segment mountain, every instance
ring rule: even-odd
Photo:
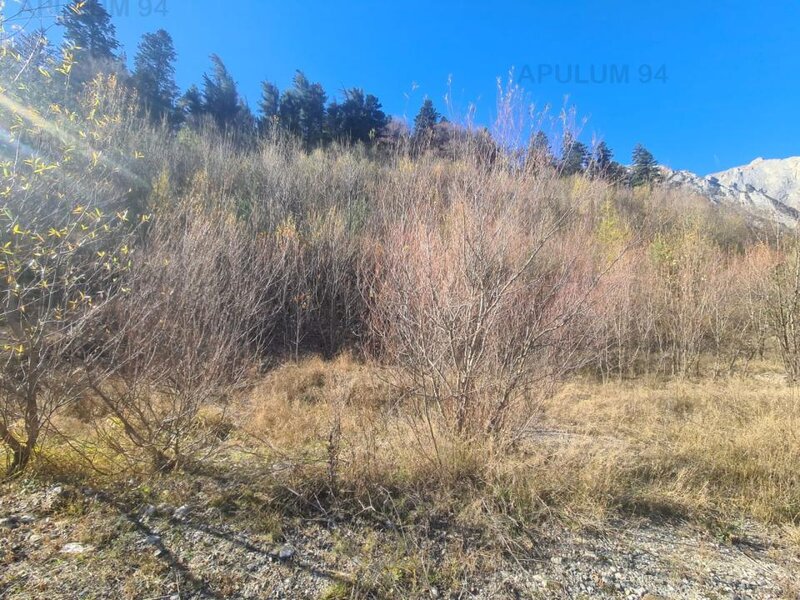
[[[766,160],[759,157],[748,165],[732,169],[711,175],[727,186],[740,188],[751,187],[760,190],[779,201],[795,209],[800,210],[800,157],[794,157],[783,159],[772,159]]]
[[[800,156],[783,159],[769,159],[757,158],[749,164],[703,177],[687,171],[676,171],[663,167],[664,182],[669,186],[692,192],[706,198],[713,204],[738,208],[754,216],[778,222],[795,228],[800,222]]]

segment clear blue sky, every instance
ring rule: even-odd
[[[440,111],[447,113],[444,100],[450,77],[455,119],[461,117],[471,101],[477,103],[479,120],[485,124],[494,117],[496,101],[496,79],[515,67],[518,76],[532,74],[522,82],[536,105],[550,104],[557,113],[566,97],[588,121],[582,136],[588,143],[594,135],[607,140],[621,162],[629,162],[632,146],[642,141],[662,163],[704,174],[748,162],[755,157],[800,156],[800,0],[727,1],[723,0],[676,1],[622,0],[453,2],[441,0],[395,2],[354,0],[295,1],[253,0],[153,0],[150,15],[146,9],[151,0],[130,0],[127,14],[107,1],[119,35],[131,60],[141,33],[165,27],[173,36],[179,56],[177,68],[178,84],[183,88],[202,79],[211,51],[220,54],[252,107],[258,102],[260,79],[269,78],[284,90],[298,67],[324,86],[329,97],[343,88],[357,85],[378,96],[389,114],[412,119],[425,94],[433,99]],[[628,74],[628,83],[611,83],[609,70],[603,80],[603,64]],[[568,65],[577,65],[586,80],[594,66],[596,83],[580,83],[575,71],[567,72]],[[648,67],[660,77],[643,84],[639,79]],[[560,64],[562,83],[546,72]]]

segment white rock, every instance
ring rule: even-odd
[[[64,545],[61,549],[61,553],[75,555],[87,553],[93,551],[93,547],[89,545],[86,545],[75,542]]]
[[[747,165],[731,169],[711,175],[718,179],[722,184],[735,189],[744,189],[751,187],[793,208],[800,210],[800,156],[782,159],[766,159],[759,158]]]
[[[792,157],[784,159],[757,159],[747,165],[712,174],[704,177],[685,170],[676,171],[662,166],[665,184],[671,187],[681,189],[706,199],[714,205],[735,207],[753,215],[794,227],[800,222],[800,157]]]

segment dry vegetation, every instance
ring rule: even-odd
[[[97,78],[77,105],[57,100],[63,90],[45,91],[42,98],[5,97],[1,110],[23,160],[5,159],[2,183],[2,380],[0,430],[10,476],[79,481],[148,501],[158,482],[210,471],[254,489],[266,531],[288,516],[337,518],[369,514],[413,524],[421,513],[492,532],[513,546],[513,532],[550,518],[594,526],[621,515],[692,519],[719,527],[748,517],[783,527],[796,538],[800,509],[800,403],[794,383],[800,371],[800,263],[796,238],[660,189],[621,187],[528,163],[512,152],[488,155],[467,135],[445,157],[393,148],[330,147],[307,153],[290,139],[270,139],[246,146],[210,129],[176,134],[146,125],[114,78]]]
[[[466,442],[444,429],[428,437],[424,416],[406,414],[394,389],[373,369],[342,356],[333,362],[312,359],[277,369],[248,395],[250,411],[243,413],[242,431],[267,443],[272,460],[284,461],[286,485],[312,504],[334,494],[335,500],[354,507],[374,505],[382,491],[415,504],[443,503],[471,522],[494,516],[503,515],[519,523],[532,522],[556,514],[567,520],[598,525],[605,519],[619,514],[691,519],[711,523],[732,523],[745,516],[789,526],[795,524],[798,504],[798,424],[800,404],[796,388],[782,381],[780,374],[767,371],[760,376],[687,382],[651,378],[643,381],[599,383],[591,378],[577,378],[537,405],[534,426],[520,436],[512,451],[492,438]]]

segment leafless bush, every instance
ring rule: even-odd
[[[86,374],[94,391],[114,418],[101,424],[108,439],[113,439],[120,427],[130,442],[148,453],[157,469],[173,467],[210,441],[198,431],[198,410],[212,404],[224,409],[254,362],[258,347],[269,343],[283,299],[282,264],[284,257],[279,246],[266,237],[253,235],[226,213],[198,213],[188,208],[162,217],[153,228],[143,252],[136,258],[126,292],[108,307],[105,326],[111,333],[101,350],[87,365]]]
[[[52,102],[50,123],[28,108],[28,88],[20,86],[20,95],[4,93],[0,109],[0,121],[11,128],[10,143],[0,151],[2,199],[0,210],[0,292],[3,299],[0,314],[0,439],[11,452],[9,472],[21,471],[30,460],[55,411],[81,396],[81,386],[73,374],[87,350],[88,332],[97,313],[118,293],[119,281],[127,267],[127,259],[138,217],[127,208],[126,196],[139,179],[111,142],[117,127],[117,116],[129,106],[114,77],[99,77],[86,88],[86,97],[70,115],[56,103],[62,99],[57,85],[43,88]],[[75,129],[85,128],[94,145],[75,144]]]
[[[655,329],[656,313],[646,288],[650,279],[650,265],[646,255],[639,247],[628,252],[613,268],[601,284],[598,293],[599,297],[593,312],[600,342],[600,350],[596,356],[596,368],[605,379],[631,377],[643,371],[650,362]]]
[[[800,246],[796,237],[790,237],[781,241],[783,255],[781,260],[768,271],[769,277],[765,283],[763,293],[767,323],[778,344],[779,354],[789,377],[795,382],[800,376]]]
[[[452,184],[450,205],[440,210],[413,205],[416,211],[386,234],[384,245],[376,251],[378,256],[372,291],[371,333],[379,340],[381,358],[389,364],[402,367],[404,383],[416,400],[417,409],[430,419],[432,411],[443,418],[450,429],[461,436],[503,432],[513,411],[534,385],[542,385],[577,365],[573,326],[585,312],[596,278],[591,266],[583,260],[580,245],[564,233],[574,215],[548,210],[546,202],[536,205],[537,198],[517,197],[503,186],[504,176],[491,174],[481,181],[463,181]]]

